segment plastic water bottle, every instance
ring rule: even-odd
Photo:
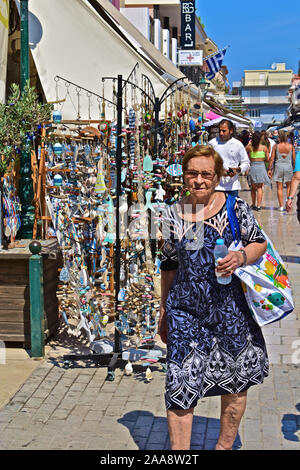
[[[215,265],[217,266],[218,262],[218,260],[223,259],[228,253],[228,249],[224,243],[224,240],[220,238],[221,239],[217,239],[216,244],[214,250]],[[224,277],[224,276],[217,272],[216,271],[216,275],[218,283],[221,284],[225,285],[230,283],[232,278],[232,276],[228,277]]]

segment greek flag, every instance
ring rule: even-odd
[[[206,77],[208,80],[212,80],[220,69],[227,49],[227,47],[210,56],[203,60],[205,60],[209,68],[210,72],[206,73]]]

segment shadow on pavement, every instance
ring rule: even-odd
[[[290,441],[299,442],[299,438],[296,434],[299,430],[299,435],[300,433],[300,414],[296,415],[297,414],[285,414],[282,419],[282,428],[281,428],[283,435],[285,439]],[[296,406],[296,410],[300,412],[300,404],[299,402]]]
[[[300,264],[300,257],[298,256],[285,255],[281,255],[283,261],[290,263],[293,263]]]
[[[167,418],[159,416],[154,416],[151,412],[140,410],[136,410],[127,413],[117,422],[128,428],[134,441],[137,445],[139,450],[170,450]],[[214,450],[215,446],[217,442],[220,430],[220,420],[218,419],[194,415],[191,442],[191,450]],[[238,433],[232,449],[237,451],[242,445],[240,438]]]

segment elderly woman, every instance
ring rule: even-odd
[[[221,428],[216,450],[230,450],[237,435],[239,424],[245,410],[247,390],[250,386],[261,383],[268,374],[268,359],[264,339],[260,328],[252,318],[240,281],[233,273],[241,265],[254,263],[265,252],[267,244],[249,207],[242,199],[236,198],[235,210],[239,221],[244,251],[231,251],[221,260],[216,268],[213,253],[217,238],[223,238],[227,247],[232,243],[233,237],[228,221],[226,206],[226,193],[214,191],[224,172],[222,158],[209,146],[197,145],[186,153],[183,160],[184,181],[188,195],[167,210],[164,219],[164,232],[170,232],[162,247],[161,278],[162,294],[159,333],[163,342],[167,343],[167,361],[166,390],[165,397],[171,446],[173,450],[186,450],[190,448],[193,412],[198,400],[207,396],[221,396]],[[229,284],[223,285],[217,282],[216,271],[220,275],[233,278]]]

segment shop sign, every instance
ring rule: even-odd
[[[203,64],[203,51],[201,50],[179,50],[178,53],[178,65],[181,66],[202,66]]]
[[[181,0],[181,49],[195,49],[195,0]]]

